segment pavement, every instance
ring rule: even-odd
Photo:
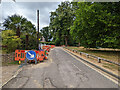
[[[2,87],[5,88],[118,88],[118,85],[116,84],[111,80],[105,77],[93,69],[92,69],[80,61],[76,60],[77,59],[73,57],[69,54],[65,52],[62,48],[58,47],[53,49],[52,49],[49,54],[48,60],[46,60],[43,62],[39,63],[35,65],[36,64],[29,64],[23,67],[22,66],[22,71],[20,71],[18,75],[7,83],[7,84]]]
[[[9,79],[13,77],[19,66],[20,65],[12,65],[10,66],[2,66],[1,68],[2,72],[1,70],[2,74],[1,73],[2,77],[0,80],[2,81],[2,85],[8,81]]]
[[[1,64],[0,71],[0,88],[4,85],[10,80],[13,78],[16,72],[17,70],[18,72],[18,69],[19,65],[8,65],[10,66],[6,65],[8,66],[2,66]]]

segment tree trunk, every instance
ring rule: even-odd
[[[28,34],[26,34],[26,49],[28,49],[28,42],[29,38]]]
[[[16,36],[20,37],[20,27],[17,27]],[[18,45],[17,48],[18,49],[21,47]]]
[[[66,35],[65,40],[65,46],[69,45],[68,44],[67,40],[68,40]]]
[[[79,48],[80,46],[80,41],[78,44]]]
[[[20,36],[20,28],[18,26],[17,28],[16,34],[19,38]]]

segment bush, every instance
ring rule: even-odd
[[[55,45],[55,42],[40,42],[40,43],[48,45]]]
[[[21,44],[21,40],[18,36],[14,36],[17,34],[12,30],[6,30],[2,31],[2,45],[7,47],[6,48],[2,48],[8,53],[13,52],[18,48],[18,45],[20,48]]]

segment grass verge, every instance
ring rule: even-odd
[[[77,47],[68,47],[66,48],[73,49],[83,52],[93,55],[95,55],[95,56],[103,58],[114,62],[119,62],[119,57],[120,53],[119,49],[118,51],[114,50],[109,49],[111,50],[107,49],[92,49],[94,48],[90,49],[92,48],[87,49],[89,48]]]
[[[6,66],[15,65],[19,65],[19,62],[17,61],[13,61],[6,63],[7,62],[2,62],[2,66]]]
[[[120,52],[120,51],[108,50],[109,51],[105,50],[98,50],[100,49],[96,50],[90,50],[89,48],[89,50],[85,48],[77,47],[67,47],[68,49],[72,49],[83,52],[96,56],[109,60],[113,61],[114,62],[118,62],[118,54],[115,54],[119,52]],[[105,68],[106,70],[110,70],[112,72],[116,73],[118,76],[118,72],[120,72],[120,66],[110,63],[103,61],[100,62],[102,63],[98,63],[97,59],[91,57],[87,58],[86,56],[82,54],[81,56],[80,54],[81,58],[88,60],[89,62],[90,60],[90,62],[100,66],[101,67]]]

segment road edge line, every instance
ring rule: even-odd
[[[7,84],[7,83],[18,75],[21,70],[22,72],[22,68],[19,68],[11,78],[4,83],[4,84],[0,86],[0,88],[1,90],[3,86]]]
[[[93,66],[94,65],[94,67],[96,67],[96,68],[101,70],[99,66],[96,67],[97,66],[92,63],[92,64],[90,64],[90,62],[89,61],[87,61],[84,59],[82,60],[82,58],[80,56],[81,60],[78,58],[77,57],[73,56],[74,54],[73,55],[68,51],[65,50],[64,48],[62,48],[65,52],[72,56],[72,57],[76,58],[78,61],[82,62],[84,64],[99,73],[116,84],[120,86],[119,81],[118,82],[117,81],[109,77],[110,77],[95,69],[95,68],[92,67],[90,65],[92,65]],[[104,71],[102,70],[104,72],[106,73],[109,74],[109,73],[105,72],[106,70],[104,70]],[[86,64],[89,63],[90,65]],[[97,67],[99,67],[99,68],[97,68]],[[85,63],[85,62],[87,62]],[[79,56],[78,56],[79,57]],[[112,75],[111,76],[112,76]]]

